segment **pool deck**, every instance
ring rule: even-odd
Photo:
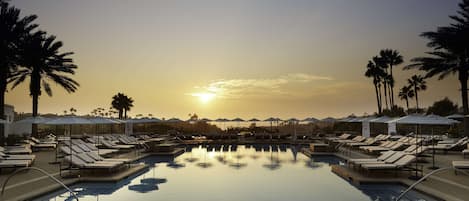
[[[431,176],[414,188],[416,190],[440,199],[445,200],[460,201],[469,200],[469,176],[461,173],[455,174],[455,171],[444,171]],[[336,165],[331,165],[331,171],[354,184],[375,183],[399,183],[408,186],[412,185],[415,181],[408,178],[415,173],[412,172],[399,171],[397,175],[392,171],[381,171],[369,173],[359,171],[348,166]],[[371,156],[358,152],[352,151],[345,153],[329,152],[331,153],[315,153],[306,148],[301,152],[310,157],[325,155],[329,155],[339,157],[345,160],[353,158],[370,158]],[[450,167],[453,160],[464,160],[460,152],[450,152],[446,154],[439,153],[435,155],[436,166],[441,167]],[[419,165],[423,165],[423,173],[424,175],[432,171],[429,167],[432,167],[431,158],[425,157],[426,163],[419,163]]]
[[[32,167],[41,168],[68,186],[82,182],[117,182],[137,173],[148,169],[148,165],[141,163],[132,164],[116,172],[106,172],[106,174],[96,174],[100,172],[92,172],[62,171],[62,175],[76,175],[72,177],[67,178],[60,176],[60,169],[59,164],[50,163],[55,161],[55,151],[51,150],[43,150],[45,151],[34,152],[36,159]],[[3,195],[0,200],[30,200],[34,198],[59,189],[64,189],[61,185],[53,181],[45,175],[37,171],[31,170],[26,170],[28,171],[20,172],[11,178],[8,182]],[[113,158],[128,158],[135,162],[143,158],[150,156],[176,156],[185,152],[184,148],[177,148],[171,152],[165,153],[143,153],[134,150],[130,152],[113,156]],[[0,184],[2,187],[8,176],[15,170],[8,170],[1,173],[0,176]]]

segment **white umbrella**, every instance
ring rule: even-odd
[[[12,129],[14,133],[21,134],[31,134],[32,132],[32,125],[35,124],[41,124],[51,120],[51,119],[39,116],[35,117],[28,117],[24,119],[17,121],[16,121],[12,123]]]
[[[428,116],[423,115],[413,114],[414,115],[409,115],[393,120],[387,122],[387,123],[404,124],[426,125],[452,125],[460,122],[455,120],[454,120],[443,117],[436,115],[426,115]],[[434,161],[434,155],[435,149],[433,149],[433,168],[435,168]],[[417,176],[417,163],[416,165],[416,178]],[[433,130],[432,131],[432,135],[434,135],[433,134]],[[434,137],[432,136],[432,141]],[[419,149],[416,149],[416,153],[417,151]]]
[[[71,131],[72,125],[78,125],[93,124],[93,122],[87,119],[79,117],[73,116],[69,116],[65,117],[60,117],[50,121],[44,123],[44,124],[51,125],[69,125],[70,127],[69,135],[70,139],[70,151],[72,154],[71,153],[70,156],[70,161],[72,161],[72,155],[73,154],[72,147],[72,143]],[[72,164],[71,162],[69,167],[70,169],[72,168]]]

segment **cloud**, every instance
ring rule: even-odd
[[[205,86],[201,87],[195,87],[199,92],[189,93],[191,95],[203,92],[206,92],[216,94],[217,98],[239,98],[245,96],[254,96],[277,95],[287,95],[291,90],[286,89],[289,84],[303,84],[310,83],[314,81],[330,81],[334,78],[323,76],[319,76],[310,74],[302,73],[292,73],[273,78],[247,79],[226,79],[216,80],[209,83]]]

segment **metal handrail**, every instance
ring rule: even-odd
[[[68,191],[69,191],[74,198],[78,201],[79,199],[75,193],[63,183],[61,181],[54,177],[53,176],[42,169],[35,167],[24,167],[26,168],[21,168],[12,173],[5,181],[3,184],[1,192],[0,197],[3,197],[5,188],[8,182],[12,177],[20,172],[25,171],[30,169],[38,171],[44,174],[54,181],[62,186]]]
[[[421,182],[425,180],[430,176],[436,173],[452,169],[456,171],[461,172],[469,176],[469,173],[467,173],[464,171],[457,168],[451,167],[444,167],[446,168],[442,168],[434,170],[430,172],[421,178],[413,184],[410,186],[398,196],[395,200],[396,201],[398,201],[403,198],[403,196],[411,190],[417,185],[421,183]]]

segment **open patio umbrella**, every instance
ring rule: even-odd
[[[94,124],[95,124],[95,134],[98,135],[98,125],[106,125],[119,124],[122,122],[111,119],[100,117],[97,117],[88,119],[90,121]],[[98,139],[97,143],[99,144],[100,137],[98,136],[97,140]],[[112,132],[112,125],[111,127],[111,134]],[[98,150],[98,155],[99,153],[99,148]]]
[[[15,133],[23,133],[32,134],[32,125],[35,124],[42,124],[46,122],[51,120],[51,119],[39,116],[35,116],[37,117],[28,117],[24,119],[17,121],[13,122],[12,125],[12,129],[13,129]]]
[[[92,124],[94,123],[89,120],[81,117],[73,116],[69,116],[65,117],[60,117],[50,121],[45,122],[44,124],[49,125],[69,125],[70,127],[69,126],[70,148],[70,165],[69,167],[71,170],[72,166],[72,153],[73,155],[72,146],[72,125],[87,125]]]
[[[198,121],[207,122],[211,122],[212,120],[207,118],[203,118]]]
[[[259,122],[260,120],[256,118],[251,118],[253,119],[250,119],[247,121],[252,122]]]
[[[172,118],[165,121],[168,123],[178,123],[183,122],[183,121],[177,118]]]
[[[409,115],[386,122],[389,124],[412,124],[417,126],[415,127],[422,125],[452,125],[460,122],[459,121],[454,120],[443,117],[436,115],[422,115],[412,114],[414,115]],[[432,169],[435,169],[435,161],[434,157],[435,153],[435,149],[433,147],[432,156]],[[416,172],[415,178],[418,178],[418,165],[416,161]],[[432,131],[432,144],[434,147],[433,136],[433,128]],[[416,149],[415,152],[416,157],[418,157],[417,153],[418,149]],[[416,132],[416,137],[418,137],[418,132]]]
[[[264,121],[269,122],[270,122],[271,132],[273,131],[273,122],[277,121],[277,119],[273,117],[271,117],[269,118],[264,120]]]

